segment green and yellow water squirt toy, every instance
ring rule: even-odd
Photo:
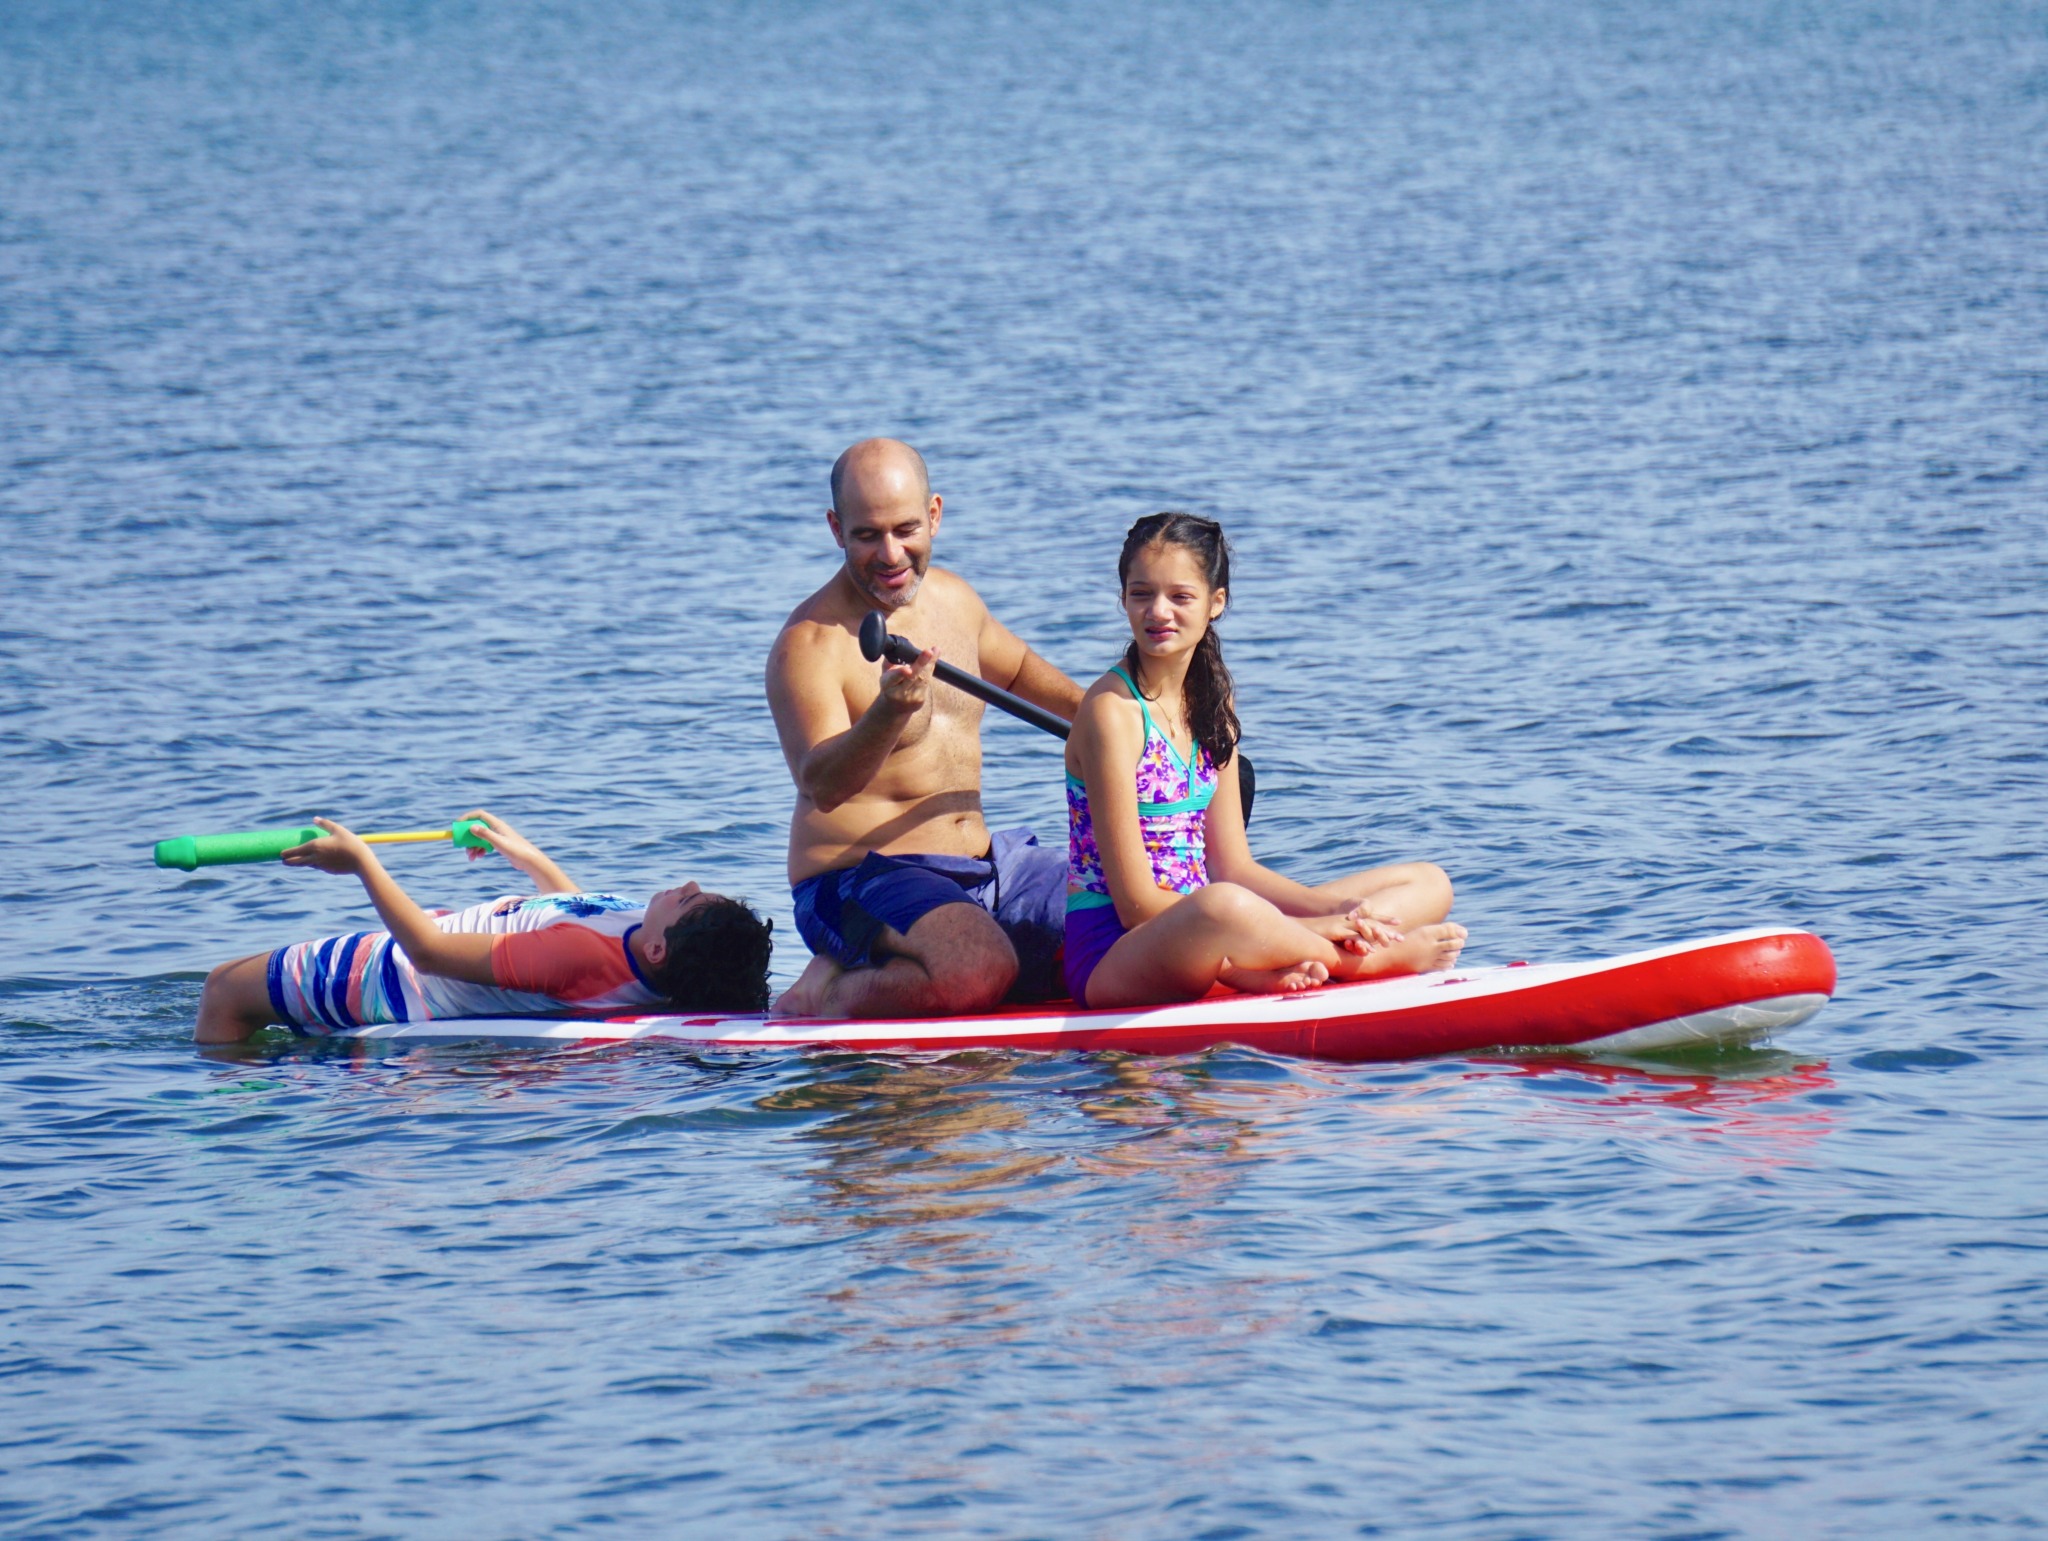
[[[304,826],[181,837],[155,843],[154,860],[156,867],[191,871],[203,866],[275,861],[288,849],[323,837],[327,832],[315,826]],[[450,841],[458,848],[490,850],[489,843],[476,832],[484,826],[482,820],[455,820],[450,828],[365,834],[359,837],[369,844],[407,844]]]

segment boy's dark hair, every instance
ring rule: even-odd
[[[768,969],[772,950],[772,920],[764,920],[749,905],[737,899],[718,897],[696,906],[670,926],[664,937],[666,953],[659,967],[650,972],[648,981],[684,1011],[748,1013],[765,1011],[769,1003]]]

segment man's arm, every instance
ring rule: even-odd
[[[927,700],[937,650],[927,649],[912,666],[890,665],[882,671],[880,693],[858,720],[851,719],[840,682],[840,670],[827,641],[791,627],[772,648],[767,671],[767,694],[785,757],[798,790],[820,810],[829,812],[867,788],[894,750],[902,731]]]
[[[1082,688],[997,622],[984,606],[980,638],[980,673],[984,679],[1054,713],[1071,723],[1083,695]]]
[[[282,857],[284,864],[358,876],[388,932],[420,972],[486,985],[497,984],[491,957],[493,935],[443,932],[382,867],[371,848],[354,833],[329,820],[317,818],[313,822],[329,833],[323,838],[287,850]]]

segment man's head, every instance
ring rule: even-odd
[[[861,441],[842,453],[831,472],[832,506],[827,515],[834,538],[844,552],[847,575],[858,591],[879,609],[890,613],[912,602],[929,565],[932,540],[940,523],[942,500],[931,492],[925,463],[916,450],[901,441],[877,438]]]
[[[684,1011],[752,1012],[765,1011],[769,1003],[768,970],[772,949],[771,924],[742,901],[703,891],[691,882],[651,898],[641,927],[648,934],[641,942],[648,983]]]

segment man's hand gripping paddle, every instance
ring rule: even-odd
[[[945,661],[936,660],[933,667],[936,678],[1065,741],[1070,735],[1070,724],[1054,714]],[[913,666],[922,651],[906,638],[890,634],[883,613],[870,610],[861,623],[858,640],[864,657],[870,661]],[[1241,753],[1237,756],[1244,818],[1249,823],[1256,782],[1251,764]]]
[[[1062,718],[945,661],[937,660],[933,665],[935,677],[1063,740],[1069,736],[1071,726]],[[888,634],[883,613],[870,610],[861,624],[859,638],[862,654],[870,661],[882,661],[903,666],[915,665],[922,651],[906,638]]]
[[[190,871],[202,866],[276,861],[286,850],[322,838],[328,832],[311,825],[306,826],[184,837],[158,842],[154,848],[155,866]],[[491,845],[476,832],[484,821],[464,819],[445,829],[364,834],[360,838],[367,844],[404,844],[450,841],[458,848],[489,850]]]

